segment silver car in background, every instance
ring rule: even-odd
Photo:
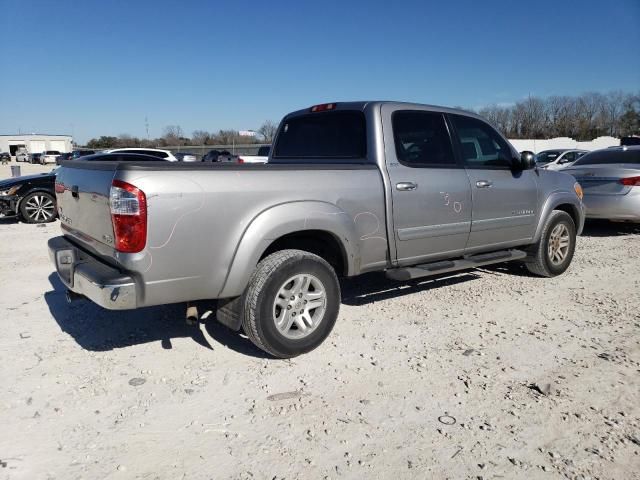
[[[563,170],[563,172],[573,175],[582,187],[584,194],[583,201],[585,205],[587,218],[609,219],[610,220],[640,222],[640,146],[625,146],[598,150],[584,155],[569,168]]]

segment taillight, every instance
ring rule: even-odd
[[[143,191],[133,185],[120,180],[113,180],[110,192],[110,207],[115,237],[115,249],[124,253],[135,253],[140,251],[146,246],[147,226],[147,208],[146,197]]]
[[[311,107],[311,112],[320,112],[327,111],[335,109],[336,105],[335,103],[329,103],[325,104],[321,104],[317,105]]]
[[[237,159],[237,163],[245,163],[245,160],[243,158],[239,157]]]
[[[631,177],[623,178],[619,180],[622,185],[629,186],[640,186],[640,176],[635,176],[637,177]]]
[[[56,182],[55,185],[55,193],[64,193],[65,189],[65,185],[64,184],[60,182]]]

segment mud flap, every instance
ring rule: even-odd
[[[217,304],[216,317],[219,322],[231,329],[238,332],[241,328],[242,322],[241,312],[242,306],[242,296],[225,299],[218,299]]]

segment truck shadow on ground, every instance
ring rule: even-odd
[[[269,358],[269,356],[253,345],[247,338],[217,322],[214,317],[195,325],[188,325],[185,320],[186,304],[172,304],[127,311],[108,311],[86,300],[81,300],[68,304],[65,295],[66,288],[53,272],[48,278],[54,290],[45,293],[44,297],[51,313],[63,332],[67,333],[83,348],[90,351],[108,351],[153,342],[160,342],[161,347],[168,350],[173,348],[172,340],[178,338],[191,338],[202,347],[213,350],[218,346],[224,346],[241,354],[261,358]],[[196,302],[201,314],[207,311],[215,312],[215,301]],[[212,345],[204,332],[216,342]]]
[[[481,277],[470,270],[456,272],[403,282],[394,281],[387,278],[384,273],[378,272],[366,274],[350,279],[343,279],[341,283],[342,295],[342,303],[351,306],[359,306],[421,292],[471,281]]]
[[[66,288],[53,272],[48,278],[54,290],[45,293],[44,297],[51,313],[63,332],[67,333],[85,350],[101,352],[158,341],[163,349],[173,349],[172,340],[178,338],[190,338],[202,347],[213,350],[220,345],[238,353],[258,358],[272,358],[254,345],[240,332],[233,331],[215,321],[215,300],[194,302],[202,319],[198,325],[188,325],[185,320],[186,304],[172,304],[127,311],[108,311],[86,300],[81,300],[68,304],[65,294]],[[342,284],[342,304],[359,306],[410,294],[470,281],[481,277],[473,272],[459,272],[454,275],[434,277],[406,282],[395,282],[388,279],[381,273],[366,274],[355,279],[343,279]],[[212,346],[208,338],[216,341]]]

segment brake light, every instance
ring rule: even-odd
[[[146,197],[143,191],[133,185],[120,180],[113,180],[110,192],[110,207],[115,238],[115,249],[124,253],[135,253],[140,251],[146,246],[147,226],[147,208]]]
[[[60,182],[56,182],[54,187],[55,193],[64,193],[65,189],[65,185],[64,184]]]
[[[237,159],[237,163],[245,163],[245,160],[243,158],[239,157]]]
[[[325,104],[321,104],[317,105],[311,107],[311,112],[320,112],[327,111],[335,109],[336,105],[335,103],[329,103]]]
[[[631,177],[623,178],[619,180],[622,185],[629,186],[640,186],[640,176],[635,176],[637,177]]]

